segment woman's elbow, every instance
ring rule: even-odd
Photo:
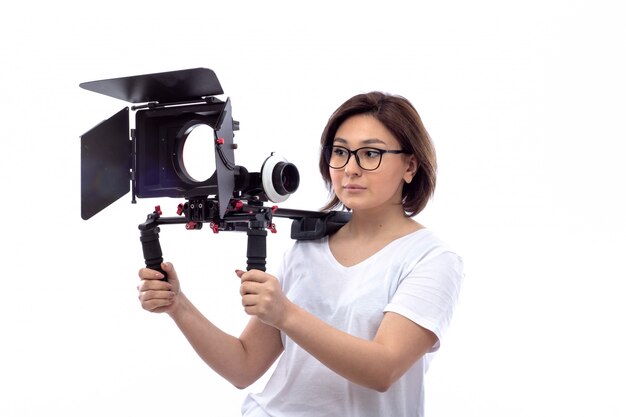
[[[388,391],[389,389],[393,384],[389,382],[385,381],[379,381],[372,387],[370,387],[380,393],[384,393]]]
[[[247,388],[252,385],[255,381],[256,380],[248,380],[240,379],[238,380],[231,380],[229,381],[233,386],[239,390],[243,390]]]
[[[363,384],[367,388],[374,390],[380,393],[384,393],[390,389],[396,379],[392,378],[390,375],[380,375],[367,383]]]
[[[235,377],[225,378],[229,383],[239,390],[243,390],[247,388],[256,382],[257,378],[251,375],[238,375]]]
[[[389,386],[385,386],[387,385],[383,386],[379,386],[372,388],[379,393],[385,393],[389,388]]]
[[[239,390],[243,390],[249,387],[252,384],[244,384],[232,383],[232,384],[235,388]]]
[[[243,390],[249,387],[253,384],[258,380],[260,376],[254,375],[241,375],[236,378],[229,379],[229,381],[233,386],[239,390]]]
[[[367,387],[380,393],[384,393],[388,391],[394,384],[397,381],[401,378],[404,372],[399,371],[394,371],[387,369],[377,376],[371,384]]]

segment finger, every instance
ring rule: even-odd
[[[146,268],[141,268],[138,274],[141,280],[160,280],[164,278],[164,275],[158,271],[152,269]]]
[[[165,272],[169,274],[171,273],[175,273],[175,269],[172,263],[170,262],[163,262],[161,265],[161,267]]]
[[[250,294],[258,294],[263,290],[263,286],[262,283],[260,283],[253,281],[247,281],[242,283],[240,287],[240,295],[245,296],[243,295]]]
[[[154,300],[170,300],[174,297],[174,293],[170,291],[162,290],[149,290],[140,292],[138,297],[141,302],[146,302]]]
[[[256,304],[257,300],[257,296],[254,294],[247,294],[243,296],[242,297],[242,306],[247,308],[254,307]]]
[[[157,310],[163,308],[168,307],[174,302],[170,299],[153,299],[145,302],[142,302],[142,306],[145,310],[153,312]]]
[[[251,293],[250,286],[249,284],[242,282],[242,283],[240,286],[240,295],[243,296]]]
[[[246,272],[242,270],[237,270],[239,269],[235,270],[236,276],[241,279],[242,275]]]
[[[240,279],[241,277],[242,282],[253,282],[262,283],[267,281],[268,279],[268,275],[262,271],[256,270],[251,270],[246,272],[245,272],[241,275]]]
[[[174,287],[168,282],[158,280],[142,279],[137,286],[138,291],[142,292],[150,290],[160,290],[169,291]]]

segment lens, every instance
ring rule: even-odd
[[[326,146],[324,150],[325,159],[327,164],[332,168],[337,169],[341,168],[346,165],[349,158],[350,154],[348,149],[340,146]]]
[[[272,153],[272,155],[265,160],[261,170],[261,180],[263,191],[270,201],[278,203],[286,200],[291,193],[295,192],[299,185],[299,174],[297,168],[292,164],[288,162],[283,158]]]
[[[295,192],[299,185],[299,173],[294,164],[281,162],[274,167],[272,174],[272,184],[277,192],[282,195],[291,194]]]
[[[357,160],[360,167],[365,170],[375,170],[380,164],[382,158],[382,154],[380,150],[373,148],[360,148],[357,152]]]

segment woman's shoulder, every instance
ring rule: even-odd
[[[402,237],[393,242],[394,250],[402,253],[401,256],[405,256],[410,259],[423,261],[434,257],[455,258],[461,259],[460,255],[443,239],[435,232],[428,228],[424,227]]]
[[[329,235],[323,237],[315,239],[295,239],[290,246],[286,252],[290,254],[297,253],[315,252],[316,251],[323,250],[328,246]]]

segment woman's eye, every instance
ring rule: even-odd
[[[373,149],[368,149],[363,151],[363,153],[366,158],[377,158],[380,156],[381,152],[377,150]]]
[[[334,148],[333,153],[337,156],[345,156],[346,154],[346,153],[345,149],[339,148]]]

